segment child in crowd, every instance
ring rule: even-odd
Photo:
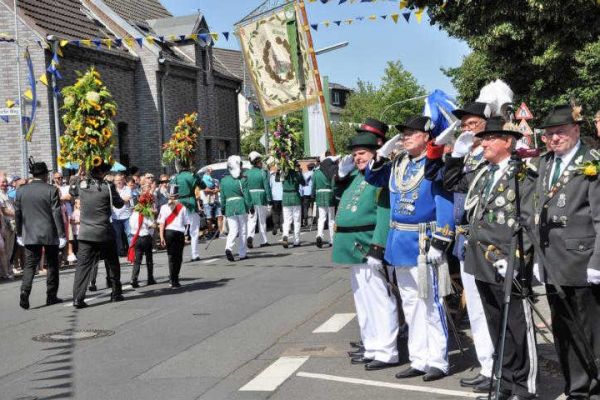
[[[152,241],[154,230],[156,226],[153,208],[154,199],[152,193],[143,193],[140,197],[129,220],[130,228],[130,232],[134,233],[128,252],[128,259],[133,265],[131,280],[131,285],[134,289],[139,287],[138,278],[143,255],[145,255],[146,259],[147,273],[148,277],[147,281],[147,285],[157,284],[153,276],[153,264]]]
[[[179,203],[179,188],[176,184],[169,187],[169,202],[161,207],[158,219],[160,230],[161,247],[162,246],[167,248],[169,271],[171,286],[173,288],[180,287],[179,278],[183,255],[183,251],[185,242],[185,227],[191,222],[186,207]]]

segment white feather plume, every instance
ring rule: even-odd
[[[490,105],[491,112],[491,116],[503,116],[502,111],[502,106],[508,103],[512,103],[514,98],[514,93],[504,81],[498,79],[483,87],[480,92],[480,94],[476,101],[486,103]]]

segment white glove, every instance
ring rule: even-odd
[[[334,163],[338,161],[341,157],[340,155],[335,155],[337,156],[332,156],[326,157],[329,159],[334,162]]]
[[[456,141],[453,148],[452,157],[457,158],[461,158],[468,154],[471,149],[473,145],[474,139],[474,133],[470,131],[466,131],[461,134]]]
[[[59,249],[63,249],[66,245],[67,243],[67,239],[63,237],[59,238]]]
[[[462,121],[458,120],[453,123],[440,134],[435,140],[435,144],[438,145],[445,145],[451,143],[454,139],[454,135],[456,131],[460,128],[461,122]]]
[[[442,260],[443,259],[444,253],[442,250],[438,249],[433,246],[431,246],[427,254],[427,262],[435,265],[439,264]]]
[[[378,259],[371,256],[367,256],[367,264],[368,266],[376,269],[380,269],[383,265],[381,260]]]
[[[389,158],[389,157],[396,147],[399,140],[400,141],[401,140],[401,136],[402,135],[398,134],[392,138],[382,145],[380,149],[377,150],[377,158],[378,160],[382,158]]]
[[[492,265],[497,269],[497,270],[500,275],[504,278],[505,278],[507,270],[508,264],[508,260],[506,259],[502,259],[497,261]],[[518,277],[518,272],[515,268],[514,273],[514,278]]]
[[[355,167],[354,160],[352,155],[346,155],[341,159],[338,170],[338,174],[340,178],[343,178],[353,171]]]
[[[537,280],[541,283],[543,283],[541,279],[540,271],[538,263],[534,263],[533,268],[533,274]]]
[[[588,268],[587,271],[587,282],[593,285],[595,285],[600,284],[600,271],[595,269]]]
[[[17,244],[22,247],[24,247],[24,245],[23,238],[19,236],[18,236],[16,240],[17,240]]]

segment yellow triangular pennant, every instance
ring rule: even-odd
[[[373,21],[377,20],[377,16],[375,15],[371,15],[367,18],[372,21]]]
[[[153,36],[149,35],[145,37],[147,38],[146,39],[149,44],[153,45],[155,42],[155,38]]]
[[[324,21],[322,23],[325,27],[329,27],[330,25],[330,21],[328,20]]]
[[[8,108],[13,108],[16,103],[12,100],[8,99],[5,103]]]
[[[420,8],[415,12],[415,16],[416,18],[418,23],[421,23],[423,15],[425,8]]]
[[[60,47],[65,47],[68,43],[69,45],[69,41],[67,40],[60,40]]]
[[[399,8],[402,9],[406,8],[408,4],[408,0],[401,0],[399,4]]]
[[[60,47],[57,47],[56,50],[56,54],[60,57],[64,57],[64,55]]]
[[[353,19],[347,19],[345,22],[349,25],[351,25],[353,23]]]
[[[171,36],[168,36],[168,40],[171,42],[175,42],[177,40],[177,36],[173,35],[169,35]]]
[[[399,18],[399,14],[391,14],[390,16],[394,22],[395,23],[397,23]]]
[[[218,41],[219,37],[218,33],[212,32],[210,34],[214,42]]]
[[[129,48],[134,47],[135,43],[135,39],[134,39],[131,37],[127,37],[123,39]]]
[[[33,100],[33,94],[31,89],[27,89],[23,94],[24,97],[29,100]]]
[[[113,44],[113,40],[111,39],[103,39],[102,42],[104,45],[110,49],[111,49]]]
[[[191,34],[190,36],[189,34],[189,39],[194,40],[192,41],[197,41],[198,37],[198,34]]]
[[[86,46],[89,47],[91,47],[91,40],[89,39],[83,39],[85,40],[81,40],[81,43]]]
[[[46,86],[48,86],[48,82],[47,75],[45,72],[39,77],[39,81]]]

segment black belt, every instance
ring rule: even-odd
[[[352,233],[361,232],[372,231],[374,230],[376,226],[375,224],[370,225],[357,226],[349,227],[336,226],[336,230],[335,228],[336,233]]]

